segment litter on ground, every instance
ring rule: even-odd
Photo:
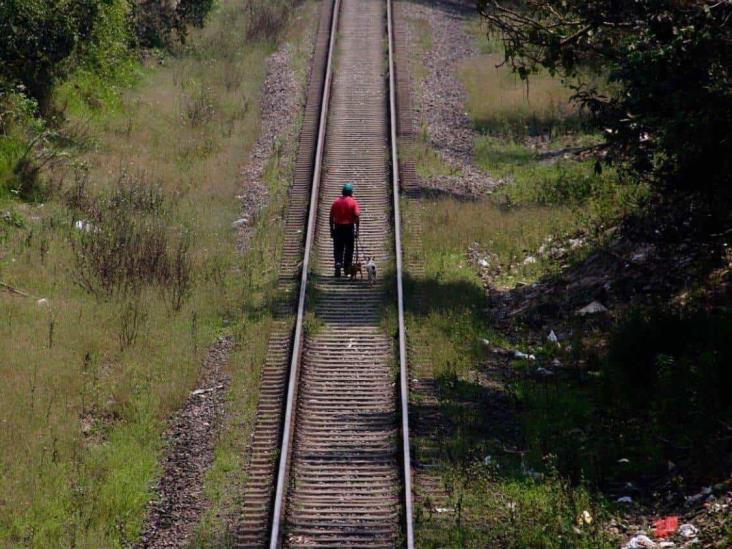
[[[669,516],[655,521],[653,527],[653,535],[657,538],[665,538],[675,533],[679,526],[678,516]]]

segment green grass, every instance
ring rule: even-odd
[[[522,261],[527,255],[534,254],[547,236],[570,233],[578,228],[578,216],[576,210],[570,207],[551,207],[539,205],[531,205],[508,208],[491,200],[466,202],[446,198],[429,201],[430,219],[426,221],[431,228],[424,233],[424,247],[430,252],[426,254],[426,265],[438,281],[453,281],[476,277],[466,255],[469,247],[477,245],[480,249],[496,256],[496,262],[501,271],[501,282],[507,284],[530,281],[545,272],[554,270],[558,265],[538,256],[536,263],[524,265]]]
[[[428,73],[427,68],[422,60],[421,56],[428,52],[432,49],[433,41],[430,23],[425,19],[418,17],[414,17],[407,15],[406,19],[413,33],[414,39],[414,45],[413,54],[410,63],[411,78],[417,84],[427,77]]]
[[[416,210],[407,202],[404,208],[406,248],[410,249],[414,237],[409,230],[421,223],[424,229],[422,236],[425,258],[424,278],[408,278],[406,282],[408,334],[423,360],[412,375],[420,379],[433,378],[437,381],[440,411],[449,427],[440,437],[440,465],[442,480],[449,494],[448,513],[439,513],[419,507],[417,517],[417,538],[420,547],[557,547],[615,547],[615,542],[600,529],[598,523],[609,515],[603,500],[581,484],[571,484],[540,456],[536,461],[532,453],[523,464],[516,455],[504,451],[516,443],[510,421],[492,417],[492,410],[501,405],[509,416],[513,408],[513,399],[521,396],[515,387],[485,384],[480,373],[487,354],[482,340],[487,339],[494,345],[516,348],[516,341],[510,341],[490,325],[484,312],[485,293],[482,283],[463,259],[464,247],[475,238],[496,238],[509,247],[504,253],[507,258],[515,245],[526,242],[520,217],[477,203],[453,205],[449,200],[424,203],[425,217],[420,219]],[[593,525],[577,526],[577,517],[587,510],[593,518]],[[415,438],[415,459],[420,459],[422,440]],[[484,215],[480,224],[470,215],[479,209]],[[422,297],[418,303],[409,300],[417,291]],[[538,239],[543,233],[539,229],[544,224],[534,227]],[[490,465],[483,464],[485,456],[493,456]],[[505,232],[507,225],[519,233]],[[532,433],[524,428],[522,438]],[[413,399],[414,407],[421,404]]]
[[[539,390],[523,387],[521,391],[526,405],[526,422],[531,428],[530,439],[535,452],[548,446],[557,456],[563,469],[600,485],[665,474],[669,462],[684,464],[684,472],[678,472],[693,481],[714,483],[714,478],[726,478],[723,426],[732,421],[732,409],[724,395],[731,389],[732,379],[726,366],[731,352],[729,335],[732,331],[732,321],[727,313],[710,314],[700,311],[673,311],[659,307],[648,310],[632,312],[610,331],[607,352],[600,358],[595,375],[569,378],[556,386]],[[620,469],[617,464],[622,457],[631,461]]]
[[[228,420],[217,444],[214,461],[205,481],[205,490],[210,506],[195,531],[194,547],[228,547],[233,545],[233,533],[228,526],[238,518],[246,476],[244,460],[249,440],[247,434],[253,431],[256,417],[257,393],[261,373],[266,357],[268,338],[262,336],[271,332],[276,321],[273,315],[273,303],[276,298],[277,276],[287,203],[287,194],[292,177],[295,159],[274,155],[265,168],[265,180],[271,196],[270,205],[259,217],[258,230],[250,243],[244,275],[247,291],[242,296],[242,319],[233,330],[238,348],[230,361],[232,382],[227,406]],[[313,30],[317,19],[317,3],[306,2],[294,12],[282,39],[293,45],[291,64],[303,89],[308,77],[309,44],[307,40],[309,30]],[[295,134],[298,130],[302,120],[296,119]]]
[[[555,79],[546,74],[533,75],[528,82],[523,82],[506,66],[499,66],[503,61],[503,55],[499,53],[489,53],[465,60],[460,67],[459,74],[468,94],[466,108],[476,128],[482,132],[504,137],[516,137],[527,135],[555,134],[582,128],[582,120],[573,106],[567,102],[572,92]]]
[[[590,492],[582,488],[574,488],[555,476],[540,480],[525,478],[506,478],[490,466],[476,465],[464,471],[449,473],[448,485],[451,490],[451,508],[443,526],[417,532],[417,546],[428,548],[472,548],[495,547],[515,549],[533,548],[552,549],[608,549],[617,547],[617,542],[603,532],[599,524],[610,515],[605,508],[597,503]],[[424,521],[424,510],[418,509],[417,523]],[[586,512],[591,519],[590,525],[580,519]]]
[[[419,508],[417,534],[421,547],[617,547],[619,542],[601,528],[616,511],[601,490],[668,476],[669,461],[675,464],[674,486],[684,494],[728,477],[726,426],[730,425],[729,389],[729,313],[659,304],[624,315],[614,326],[597,327],[577,318],[564,327],[573,335],[561,348],[539,344],[518,321],[505,333],[493,323],[485,302],[486,289],[466,258],[469,247],[484,251],[497,271],[486,291],[506,291],[558,272],[602,243],[603,230],[638,212],[649,191],[642,185],[624,181],[612,170],[595,171],[595,162],[547,152],[595,145],[599,140],[567,101],[570,91],[544,73],[531,78],[528,90],[504,68],[492,68],[502,56],[495,37],[478,38],[480,57],[464,62],[460,75],[468,93],[468,111],[481,134],[475,144],[475,165],[505,182],[489,199],[462,201],[446,198],[405,203],[405,247],[410,261],[421,254],[411,247],[420,240],[425,276],[407,279],[407,298],[419,293],[421,300],[408,302],[408,330],[419,355],[412,376],[436,380],[438,407],[445,421],[439,444],[440,477],[449,497],[449,511],[442,514]],[[546,238],[558,239],[584,234],[587,245],[559,263],[535,254]],[[539,362],[511,361],[503,365],[486,350],[483,339],[495,346],[531,351],[539,357]],[[442,175],[424,139],[413,159],[422,178]],[[566,365],[547,381],[537,380],[533,370],[557,357]],[[690,303],[703,292],[695,280],[688,293]],[[415,438],[415,455],[418,460],[428,441]],[[590,525],[577,522],[584,510],[594,518]],[[526,266],[521,259],[534,254],[538,260]],[[647,495],[654,505],[658,495]],[[412,406],[424,405],[414,397]]]
[[[423,131],[414,143],[406,144],[400,147],[400,154],[406,159],[414,161],[418,177],[426,179],[443,176],[459,176],[461,172],[460,169],[449,165],[442,159],[440,155],[429,146],[427,137]]]
[[[449,499],[450,513],[437,513],[419,508],[417,535],[422,547],[617,547],[617,541],[603,531],[601,524],[610,517],[607,502],[565,466],[564,456],[555,458],[539,433],[545,426],[561,436],[588,412],[581,392],[557,392],[556,418],[527,411],[540,403],[547,387],[528,378],[522,384],[490,373],[494,361],[483,342],[521,351],[529,347],[521,339],[521,327],[509,334],[500,332],[490,320],[484,284],[468,260],[468,250],[477,248],[488,257],[495,272],[489,291],[508,290],[520,283],[528,284],[562,269],[562,264],[536,253],[548,237],[558,238],[579,233],[591,235],[636,208],[643,191],[637,187],[619,184],[617,175],[608,169],[598,174],[592,161],[542,157],[542,151],[531,146],[540,142],[547,150],[594,145],[598,138],[587,131],[583,119],[568,101],[572,91],[544,73],[531,78],[528,89],[505,68],[494,68],[502,59],[501,43],[495,36],[486,37],[475,21],[466,28],[475,37],[480,56],[465,61],[458,72],[467,92],[467,111],[480,135],[475,145],[475,165],[505,183],[486,199],[464,200],[444,198],[404,202],[406,263],[415,257],[423,261],[425,275],[406,279],[408,331],[419,356],[413,377],[435,380],[445,432],[441,431],[438,464]],[[451,174],[428,144],[427,136],[420,136],[415,147],[406,149],[422,178]],[[516,360],[508,368],[521,380],[528,365]],[[585,510],[593,517],[592,524],[580,524],[577,519]],[[427,441],[414,440],[417,459]],[[421,251],[413,248],[418,238],[413,229],[420,226]],[[524,264],[527,255],[535,255],[537,262]]]
[[[259,231],[248,254],[238,255],[231,223],[239,214],[240,171],[259,129],[259,101],[266,59],[275,46],[269,41],[246,41],[247,13],[240,0],[222,1],[206,28],[192,32],[186,50],[160,64],[133,67],[134,87],[119,86],[108,94],[83,97],[85,88],[95,88],[98,75],[78,73],[56,92],[57,105],[66,108],[67,124],[60,130],[75,137],[63,150],[75,163],[60,164],[44,181],[48,188],[43,203],[22,203],[6,190],[0,196],[0,213],[8,211],[8,221],[0,221],[0,280],[32,295],[29,299],[0,290],[0,379],[5,389],[0,404],[0,487],[0,546],[51,547],[120,547],[135,542],[159,469],[164,422],[194,388],[207,347],[218,335],[234,335],[239,345],[229,366],[233,387],[228,404],[231,418],[217,446],[215,462],[205,488],[213,507],[198,531],[201,541],[225,535],[218,516],[233,505],[242,480],[240,461],[252,421],[258,374],[271,321],[269,306],[273,291],[284,201],[291,161],[276,155],[265,172],[275,205],[257,218]],[[73,178],[73,164],[85,166],[90,196],[107,196],[124,170],[155,186],[163,197],[165,226],[172,232],[188,227],[191,237],[192,288],[179,311],[172,308],[169,293],[153,280],[131,293],[121,291],[95,296],[81,288],[76,262],[77,219],[65,205]],[[295,44],[295,69],[304,78],[306,45],[302,31],[314,15],[313,3],[308,3],[292,20],[299,23],[285,35]],[[132,321],[123,312],[136,311],[136,336],[129,344],[120,344]],[[35,304],[38,297],[48,299],[49,306]]]
[[[470,38],[472,38],[474,45],[480,54],[503,54],[503,45],[499,33],[489,32],[486,24],[480,18],[475,18],[466,22],[465,26],[465,30]]]
[[[236,347],[230,358],[229,374],[232,379],[227,401],[227,421],[216,445],[214,461],[205,478],[205,493],[210,505],[195,531],[194,547],[230,547],[233,542],[233,533],[228,526],[236,519],[236,511],[241,508],[244,485],[246,478],[245,458],[249,440],[247,434],[253,431],[256,417],[257,395],[262,367],[266,358],[268,338],[262,336],[270,333],[275,323],[272,307],[277,281],[276,275],[283,234],[282,229],[286,203],[285,195],[290,181],[291,163],[282,163],[280,168],[269,170],[268,185],[273,197],[272,203],[260,218],[259,229],[251,242],[242,278],[246,280],[247,291],[241,295],[242,318],[227,330],[235,337]]]

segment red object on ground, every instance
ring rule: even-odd
[[[360,207],[356,200],[350,196],[343,196],[336,199],[333,204],[331,210],[331,214],[334,223],[340,225],[353,224],[356,222],[356,218],[360,216]]]
[[[655,521],[653,528],[653,535],[657,538],[665,538],[671,535],[677,531],[679,524],[679,520],[678,516],[669,516],[665,518]]]

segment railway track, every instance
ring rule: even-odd
[[[405,334],[404,330],[397,143],[397,119],[393,29],[391,0],[324,0],[317,38],[295,176],[288,209],[280,283],[282,320],[270,339],[249,460],[243,512],[236,539],[237,547],[413,547]],[[362,209],[360,243],[362,253],[375,257],[381,276],[372,288],[363,280],[335,279],[332,272],[332,247],[328,225],[329,207],[345,181],[352,181]],[[392,327],[396,318],[396,339]]]

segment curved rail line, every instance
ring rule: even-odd
[[[309,203],[289,366],[284,369],[281,334],[275,334],[269,348],[277,358],[266,367],[255,430],[243,519],[237,542],[238,547],[379,547],[414,546],[412,522],[412,489],[408,411],[408,382],[403,288],[393,13],[391,0],[328,0],[323,9],[309,90],[319,98],[316,134],[312,96],[308,101],[299,156],[308,157],[308,147],[313,148]],[[377,261],[382,276],[373,288],[363,280],[333,279],[328,220],[329,205],[344,180],[353,181],[362,207],[361,248]],[[392,285],[396,290],[398,353],[384,326]],[[276,396],[284,397],[284,377],[288,378],[282,428],[273,428],[283,409]],[[294,216],[292,195],[287,221],[302,218],[304,208],[296,203],[301,214]],[[268,542],[263,535],[262,524],[270,514]],[[394,357],[398,356],[398,380],[394,379]]]

